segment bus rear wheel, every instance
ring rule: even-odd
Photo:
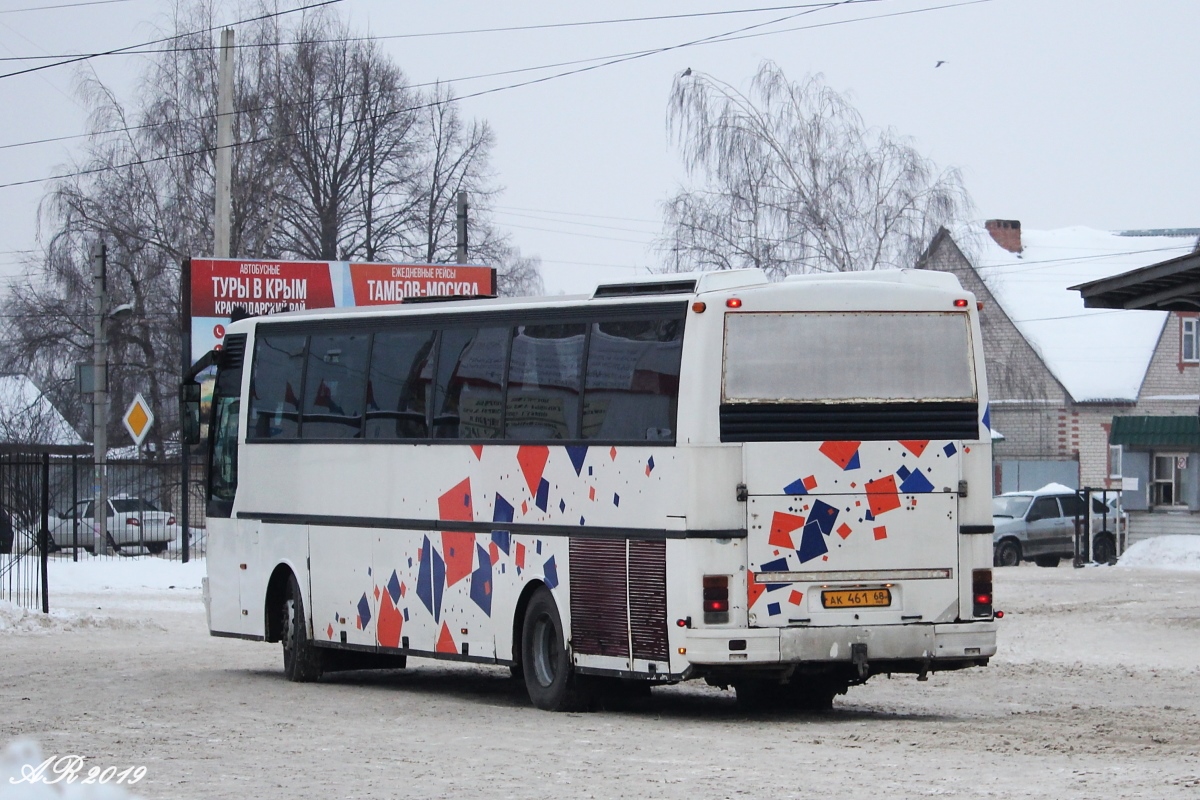
[[[588,699],[574,670],[557,606],[550,591],[544,587],[539,587],[528,603],[522,628],[521,645],[521,665],[528,694],[536,708],[551,711],[575,711],[585,709]]]
[[[294,575],[289,577],[287,592],[284,597],[281,610],[283,626],[282,644],[285,676],[291,682],[311,682],[316,680],[322,675],[322,662],[320,649],[316,648],[307,633],[307,622],[300,587]]]

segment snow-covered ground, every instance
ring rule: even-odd
[[[1200,537],[1184,535],[1171,535],[1151,538],[1140,541],[1129,547],[1119,560],[1119,567],[1144,567],[1200,571]]]
[[[97,767],[147,766],[147,775],[132,791],[146,798],[449,797],[794,797],[867,798],[933,796],[976,798],[1200,798],[1200,560],[1190,542],[1136,545],[1117,568],[1045,569],[1029,566],[996,570],[996,606],[1004,610],[999,654],[987,668],[932,675],[926,683],[909,676],[878,678],[838,699],[832,713],[747,715],[734,704],[732,693],[693,683],[663,689],[626,707],[587,714],[549,714],[534,710],[504,669],[414,660],[406,671],[338,674],[313,685],[289,684],[281,676],[278,646],[208,637],[198,588],[203,564],[182,565],[157,559],[58,561],[51,566],[52,621],[45,625],[10,607],[0,609],[0,740],[35,739],[45,755],[80,754]]]

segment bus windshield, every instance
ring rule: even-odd
[[[977,399],[968,318],[966,313],[853,312],[849,313],[802,312],[796,313],[742,313],[726,315],[723,401],[737,403],[874,402],[903,401],[964,401]]]

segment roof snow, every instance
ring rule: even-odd
[[[1000,247],[980,225],[972,225],[954,236],[999,304],[1076,402],[1135,401],[1166,320],[1167,312],[1087,309],[1078,291],[1069,291],[1067,287],[1116,275],[1192,252],[1198,238],[1189,231],[1165,231],[1163,236],[1100,231],[1080,226],[1049,231],[1021,230],[1022,253],[1012,253]]]
[[[29,378],[23,375],[0,376],[0,442],[24,444],[59,445],[84,445],[84,441],[57,409]]]

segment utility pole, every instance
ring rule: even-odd
[[[458,191],[456,205],[457,213],[457,235],[456,260],[458,264],[466,264],[468,252],[468,212],[467,193],[463,191]]]
[[[95,318],[94,327],[93,406],[94,474],[94,491],[93,514],[96,526],[95,552],[99,555],[106,555],[108,551],[107,534],[107,483],[106,479],[107,425],[109,401],[108,391],[107,334],[108,303],[106,281],[107,247],[102,241],[92,248],[94,303]]]
[[[233,91],[234,53],[234,29],[226,29],[222,31],[220,56],[217,113],[217,142],[215,172],[214,257],[227,258],[231,256],[231,208]]]

